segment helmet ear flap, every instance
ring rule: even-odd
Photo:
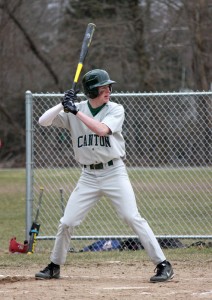
[[[85,94],[89,99],[93,99],[99,96],[99,91],[98,86],[97,88],[93,88],[93,89],[88,88]]]
[[[97,97],[98,97],[99,94],[98,87],[96,88],[94,88],[88,91],[86,95],[87,96],[91,99],[93,99]]]
[[[90,91],[87,95],[90,99],[93,99],[99,96],[99,90],[97,86],[96,88],[94,88],[91,90]],[[109,84],[109,89],[111,93],[112,91],[112,84]]]

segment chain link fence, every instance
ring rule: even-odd
[[[172,238],[187,239],[195,238],[212,239],[212,145],[211,141],[212,119],[212,92],[190,93],[113,93],[110,101],[121,103],[125,109],[125,122],[123,128],[123,133],[126,143],[126,149],[127,157],[125,162],[136,195],[138,207],[142,216],[147,219],[158,239],[168,239]],[[60,102],[63,94],[39,94],[26,91],[26,137],[27,151],[26,170],[27,174],[26,191],[26,228],[27,234],[37,211],[40,193],[44,187],[39,216],[40,230],[38,238],[38,251],[50,246],[55,237],[59,221],[62,215],[70,194],[74,188],[81,172],[81,167],[74,159],[71,137],[68,131],[52,127],[43,127],[38,124],[39,117],[48,109]],[[108,240],[116,239],[123,240],[130,238],[137,239],[131,229],[119,219],[108,198],[103,199],[91,210],[83,223],[75,229],[71,247],[75,249],[81,249],[89,243],[99,239]],[[78,100],[83,101],[84,97],[81,93]]]

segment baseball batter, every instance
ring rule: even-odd
[[[140,216],[138,211],[134,192],[130,183],[124,162],[125,156],[125,142],[122,135],[122,127],[124,120],[124,109],[122,105],[110,101],[110,96],[112,89],[112,85],[116,82],[111,80],[106,70],[94,69],[85,74],[82,81],[84,92],[88,100],[76,103],[77,97],[76,93],[72,90],[67,91],[62,102],[46,111],[39,119],[39,124],[43,126],[53,126],[65,128],[70,131],[72,138],[75,157],[78,162],[82,165],[82,172],[76,187],[69,198],[64,214],[60,221],[53,250],[51,256],[51,263],[43,270],[35,274],[36,279],[48,279],[60,277],[60,266],[65,263],[74,227],[81,223],[91,208],[99,201],[102,196],[106,196],[110,198],[115,209],[118,214],[133,230],[140,240],[151,260],[156,266],[156,272],[154,276],[150,278],[150,282],[159,282],[166,281],[173,278],[174,274],[171,264],[167,261],[160,247],[158,242],[146,220]]]

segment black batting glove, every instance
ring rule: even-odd
[[[64,100],[69,101],[67,100],[71,100],[73,102],[77,101],[77,94],[79,91],[80,90],[76,90],[76,91],[72,89],[71,89],[67,91],[66,91],[64,96]]]
[[[69,101],[62,101],[62,105],[64,106],[64,112],[68,113],[69,112],[74,114],[75,115],[77,114],[79,110],[78,109],[75,104],[72,100],[67,100]]]
[[[62,105],[64,106],[64,110],[66,113],[70,112],[74,114],[75,115],[77,114],[78,110],[74,103],[76,100],[77,102],[77,94],[79,91],[80,90],[74,91],[73,89],[69,89],[71,90],[66,91],[64,97],[62,101]]]

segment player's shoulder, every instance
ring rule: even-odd
[[[124,107],[120,104],[115,102],[110,101],[107,103],[108,107],[115,108],[120,108]]]
[[[123,105],[120,104],[115,102],[109,101],[106,106],[107,106],[110,111],[112,110],[113,112],[114,110],[117,111],[123,112],[124,110],[124,109]]]

